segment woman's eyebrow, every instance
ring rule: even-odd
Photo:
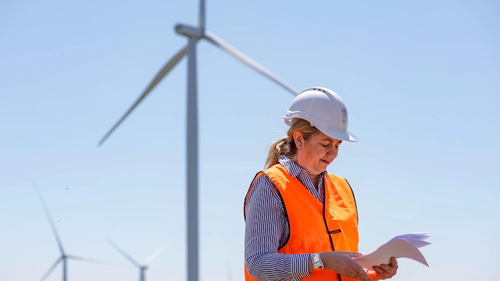
[[[328,139],[324,139],[321,141],[327,141],[331,143],[336,141],[334,140]],[[340,142],[338,143],[340,144],[344,141],[340,140],[336,140]]]

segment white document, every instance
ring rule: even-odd
[[[372,265],[389,264],[391,257],[400,258],[409,258],[428,266],[428,264],[422,254],[418,249],[419,248],[431,244],[425,240],[429,237],[426,233],[410,233],[412,234],[397,235],[381,246],[373,252],[360,258],[354,260],[364,268],[371,269]]]
[[[423,241],[430,237],[427,233],[411,233],[409,234],[397,235],[390,239],[386,244],[394,240],[399,239],[403,239],[407,240],[412,243],[415,247],[419,248],[432,244],[426,241]]]

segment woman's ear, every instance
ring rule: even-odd
[[[301,133],[297,131],[296,130],[293,134],[293,138],[297,149],[302,149],[304,142],[303,137]]]

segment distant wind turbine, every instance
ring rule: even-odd
[[[67,260],[70,259],[88,262],[96,263],[100,263],[111,264],[110,262],[102,261],[100,260],[73,255],[68,254],[64,251],[61,240],[59,236],[56,228],[49,211],[43,199],[41,194],[36,187],[35,190],[41,203],[48,220],[51,227],[60,251],[61,256],[60,256],[43,276],[40,281],[45,281],[48,277],[57,266],[58,264],[62,262],[62,267],[63,271],[62,278],[63,281],[67,281]]]
[[[108,240],[108,243],[112,246],[134,265],[139,268],[139,281],[145,281],[145,272],[148,268],[149,270],[149,265],[161,252],[167,248],[167,245],[163,246],[158,249],[152,254],[141,264],[134,260],[131,256],[110,240]]]
[[[199,19],[199,23],[197,27],[181,24],[175,25],[175,31],[179,34],[188,37],[188,44],[172,57],[158,73],[150,83],[145,90],[128,110],[106,134],[100,141],[98,145],[102,145],[115,130],[143,100],[153,89],[173,68],[187,53],[188,58],[187,103],[187,198],[187,281],[199,281],[198,268],[198,257],[199,253],[198,248],[198,123],[197,90],[196,49],[196,45],[199,40],[204,39],[220,48],[235,58],[278,84],[295,96],[299,93],[279,78],[259,64],[212,33],[208,32],[205,28],[205,0],[200,0]]]

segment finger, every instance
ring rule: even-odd
[[[372,269],[378,273],[384,273],[387,271],[385,270],[379,266],[375,266],[371,267],[374,268]]]
[[[373,267],[377,274],[382,275],[386,278],[392,278],[397,272],[398,265],[395,266],[394,267],[386,264],[382,264],[379,266],[375,266]]]
[[[381,265],[380,268],[385,272],[391,276],[388,277],[391,277],[396,274],[396,271],[397,269],[389,267],[388,265]]]
[[[356,262],[352,261],[353,264],[351,266],[350,274],[345,276],[355,279],[365,281],[371,281],[364,269],[358,264]]]
[[[358,274],[358,278],[356,279],[366,281],[371,281],[371,280],[368,276],[367,272],[362,268],[361,269],[361,270],[357,272]]]
[[[377,273],[377,277],[379,277],[381,279],[387,279],[392,277],[392,274],[391,274],[385,270],[378,266],[373,266],[373,270]]]
[[[350,252],[343,252],[352,258],[357,258],[365,256],[366,255],[362,253]]]
[[[380,265],[381,268],[390,273],[394,273],[396,272],[398,267],[397,265],[393,266],[392,267],[392,262],[391,265],[383,264]]]
[[[396,258],[392,257],[391,256],[390,263],[391,267],[394,267],[398,268],[398,264]]]
[[[381,264],[379,267],[386,271],[388,271],[388,272],[392,270],[392,267],[386,264]]]

